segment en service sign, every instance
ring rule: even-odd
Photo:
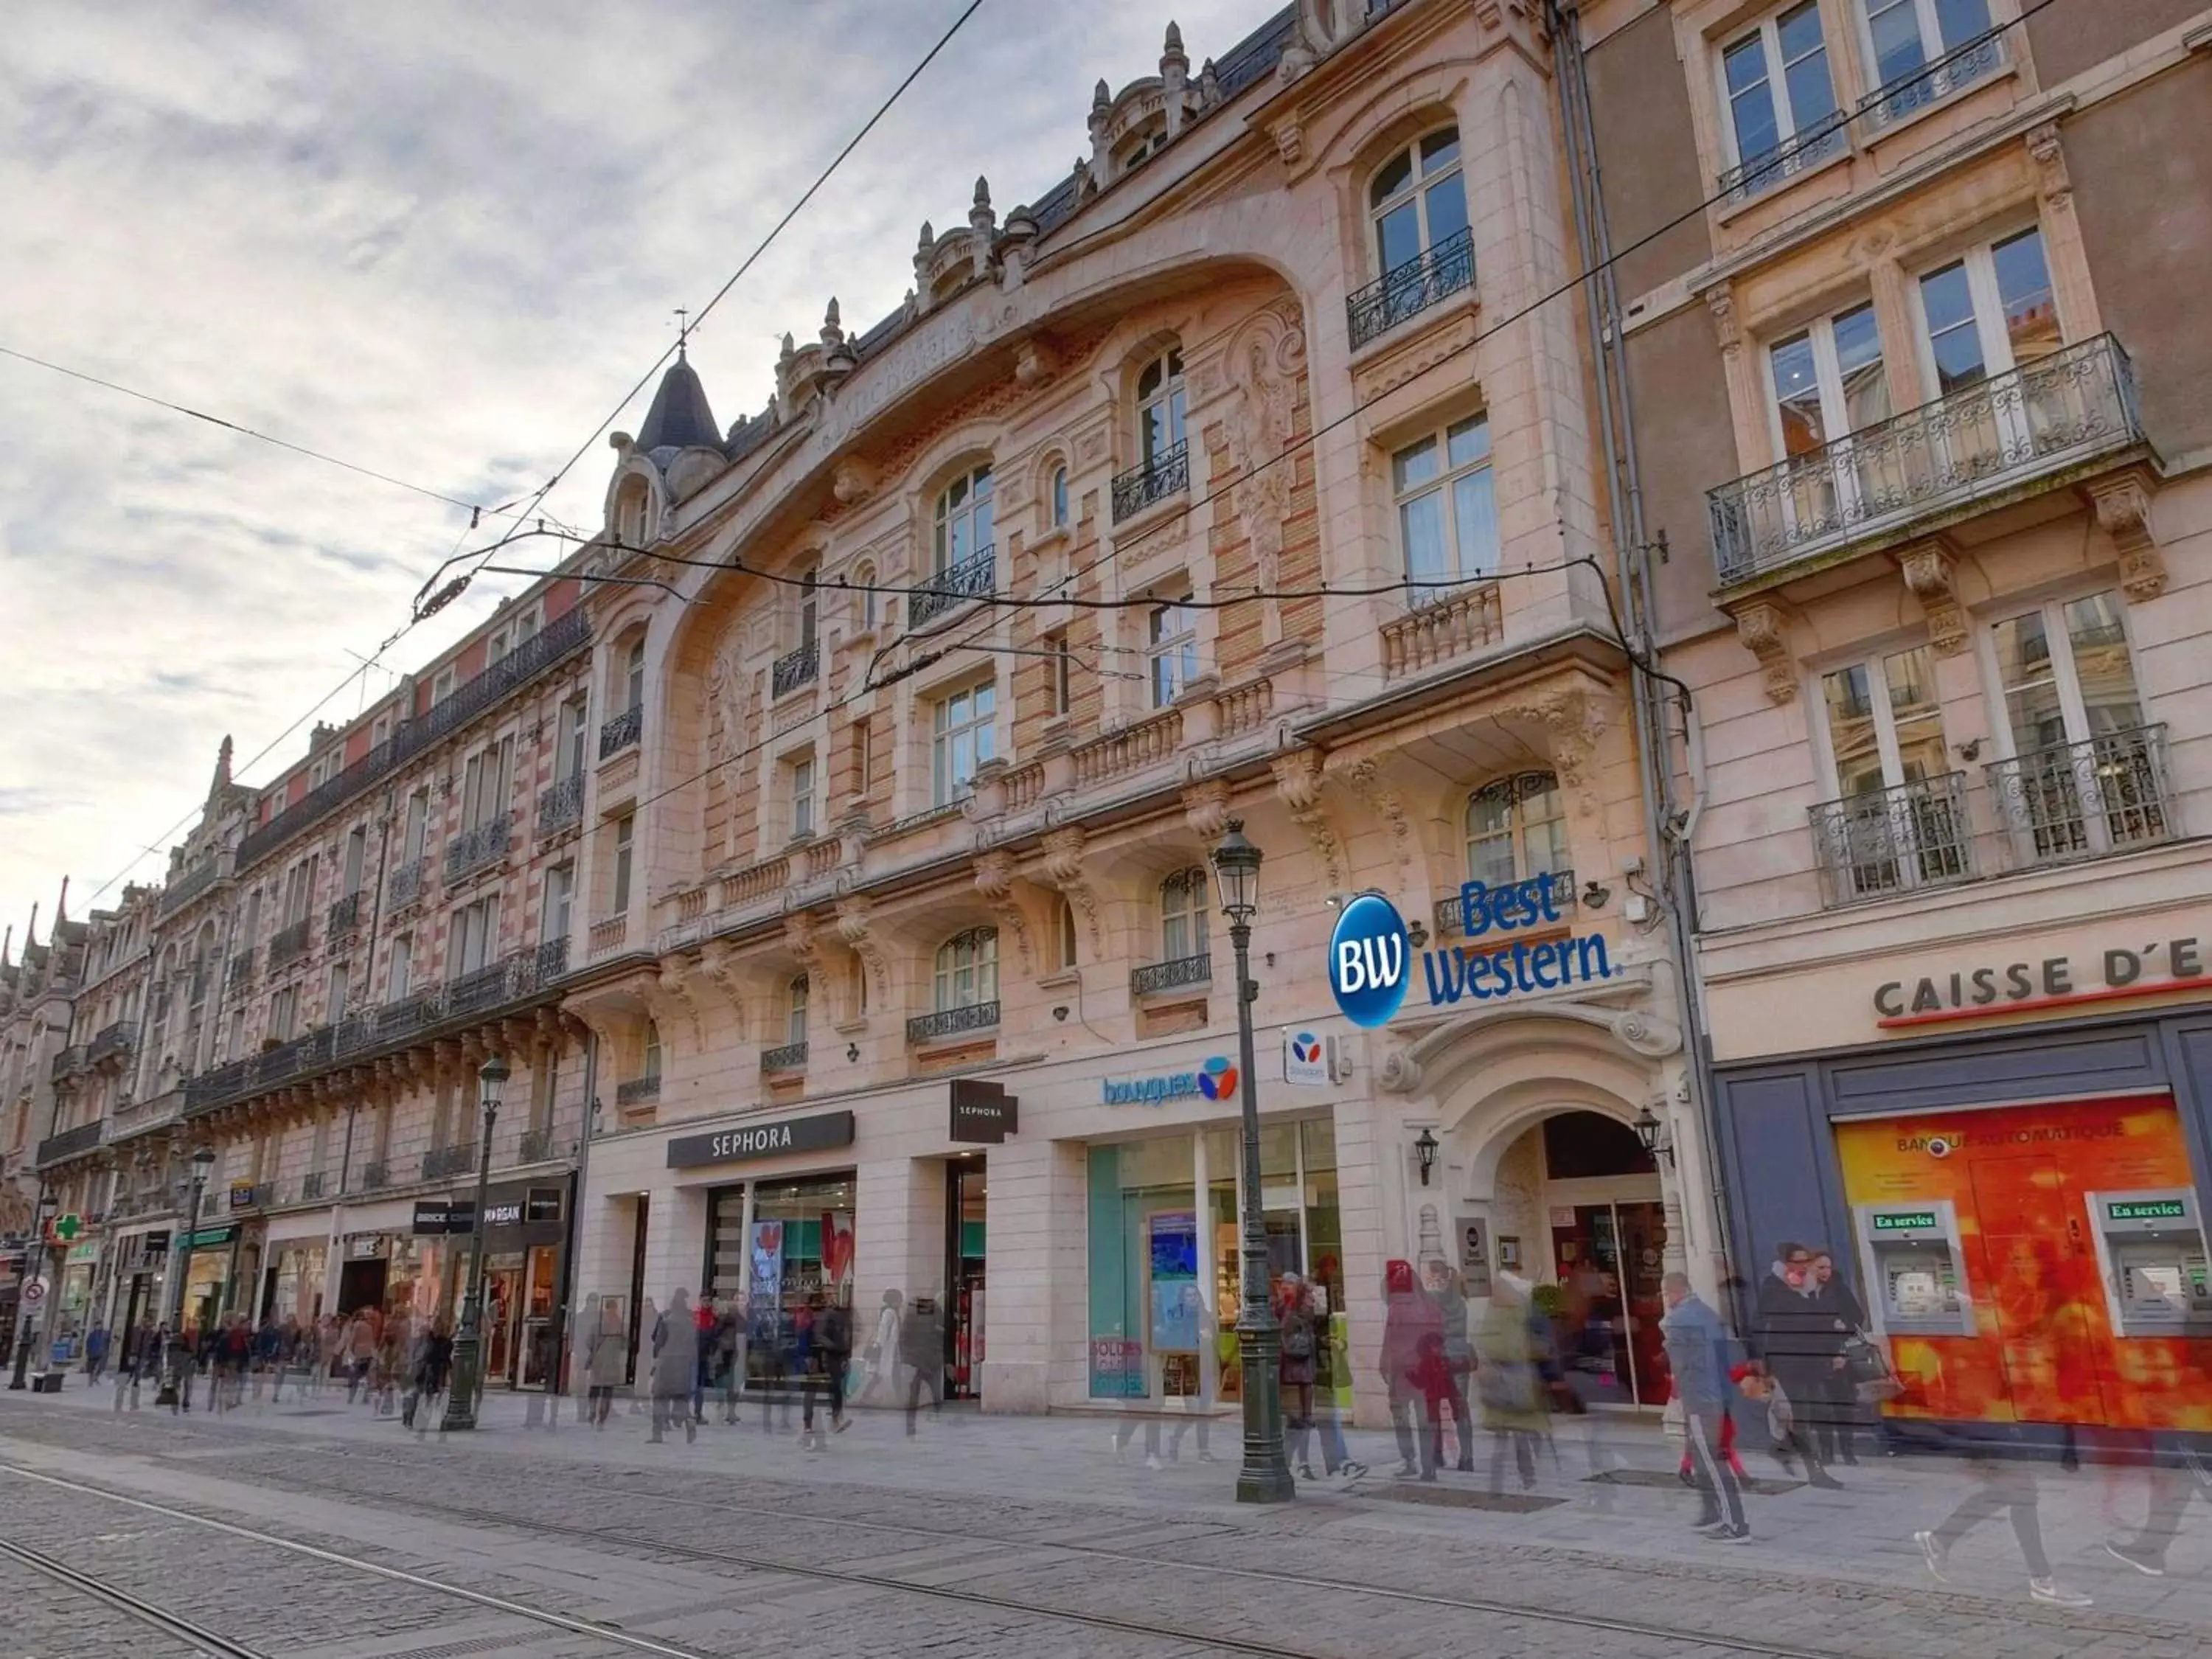
[[[730,1128],[709,1133],[673,1138],[666,1145],[667,1168],[675,1169],[758,1159],[848,1146],[854,1139],[854,1114],[848,1109],[803,1118]]]

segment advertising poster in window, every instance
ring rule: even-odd
[[[849,1212],[823,1212],[821,1216],[820,1251],[822,1288],[832,1298],[850,1301],[855,1246],[854,1214]]]
[[[774,1304],[781,1301],[784,1273],[784,1223],[780,1220],[763,1220],[754,1223],[751,1239],[751,1286],[753,1295]]]
[[[2203,1281],[2204,1244],[2192,1201],[2193,1176],[2172,1098],[2160,1094],[1861,1121],[1837,1126],[1837,1144],[1856,1237],[1833,1243],[1838,1264],[1851,1260],[1871,1328],[1883,1327],[1901,1394],[1882,1407],[1889,1415],[1946,1419],[2197,1430],[2212,1429],[2212,1399],[2203,1387],[2202,1337],[2183,1332],[2197,1312],[2189,1291]],[[2148,1283],[2182,1287],[2172,1309],[2115,1310],[2106,1261]],[[1959,1325],[1952,1333],[1930,1328],[1947,1317]]]
[[[1151,1346],[1158,1352],[1190,1352],[1199,1349],[1203,1303],[1198,1279],[1199,1252],[1195,1212],[1162,1212],[1149,1218]]]

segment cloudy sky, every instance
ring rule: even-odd
[[[467,501],[500,501],[544,482],[672,339],[672,307],[699,307],[960,10],[965,0],[664,0],[606,8],[549,0],[330,6],[291,0],[11,0],[0,88],[0,346],[113,380]],[[0,923],[49,918],[64,874],[77,916],[114,878],[158,878],[163,847],[203,798],[220,738],[232,733],[250,782],[305,750],[304,716],[348,717],[391,676],[346,677],[407,618],[410,596],[466,530],[459,511],[0,355]],[[1224,52],[1278,9],[1273,0],[988,0],[713,318],[691,350],[724,425],[766,403],[778,336],[813,333],[832,292],[857,330],[899,302],[921,218],[958,222],[981,173],[1000,210],[1042,195],[1083,152],[1092,82],[1154,73],[1165,22],[1179,20],[1194,65]],[[385,662],[408,669],[489,609],[502,586],[489,577],[461,605],[395,646]],[[596,448],[547,503],[566,522],[595,520],[612,456]]]

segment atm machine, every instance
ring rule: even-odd
[[[2118,1192],[2094,1192],[2085,1194],[2113,1330],[2121,1338],[2212,1334],[2212,1271],[2209,1271],[2205,1238],[2196,1196],[2189,1188],[2172,1188]]]
[[[1901,1203],[1863,1204],[1855,1207],[1858,1239],[1869,1294],[1869,1312],[1879,1331],[1887,1335],[1971,1336],[1976,1333],[1972,1301],[1964,1274],[1954,1205],[1948,1199]]]

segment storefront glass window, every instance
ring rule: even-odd
[[[787,1373],[780,1369],[792,1352],[795,1316],[815,1296],[850,1304],[854,1256],[854,1182],[849,1172],[804,1181],[760,1184],[754,1188],[750,1237],[747,1237],[744,1217],[745,1190],[741,1185],[719,1189],[710,1199],[708,1255],[702,1288],[724,1304],[738,1297],[750,1285],[745,1305],[751,1331],[747,1371],[756,1384]],[[927,1293],[937,1287],[922,1285],[909,1293]],[[772,1320],[775,1341],[763,1340]]]

